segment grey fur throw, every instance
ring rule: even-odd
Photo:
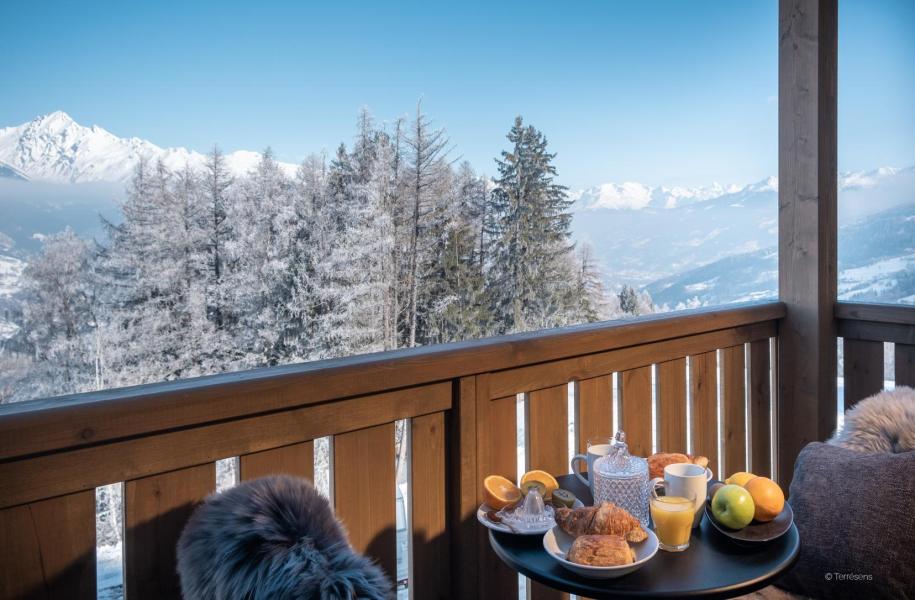
[[[915,450],[915,392],[912,388],[901,386],[892,391],[884,391],[859,402],[846,412],[844,426],[826,443],[862,452],[879,453],[899,453]]]
[[[342,525],[336,519],[326,500],[304,479],[283,476],[264,478],[246,482],[208,498],[192,515],[178,542],[177,565],[183,596],[186,600],[353,600],[357,599],[380,600],[392,597],[391,585],[380,568],[350,548]]]

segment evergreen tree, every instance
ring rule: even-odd
[[[405,141],[407,148],[406,176],[410,206],[409,211],[409,246],[407,252],[407,308],[405,345],[412,347],[418,344],[417,333],[419,308],[418,303],[421,292],[422,265],[431,246],[435,241],[429,231],[429,216],[433,209],[433,203],[437,193],[441,191],[444,178],[449,168],[446,158],[449,152],[449,141],[443,129],[432,129],[429,119],[421,110],[421,104],[417,103],[416,115],[409,135]]]
[[[224,156],[215,144],[207,159],[201,181],[202,192],[204,197],[206,216],[204,228],[207,238],[206,264],[207,268],[206,285],[207,313],[215,325],[217,331],[222,331],[225,317],[224,310],[227,294],[224,283],[224,268],[226,249],[232,233],[227,222],[227,195],[232,182]]]
[[[626,314],[635,315],[639,314],[638,309],[638,294],[632,286],[624,285],[618,295],[619,299],[620,310]]]
[[[495,319],[500,331],[515,331],[556,326],[568,322],[569,298],[564,289],[574,275],[566,258],[573,248],[570,238],[571,206],[565,187],[554,183],[556,169],[552,162],[555,155],[547,152],[547,139],[532,126],[525,126],[519,115],[507,137],[512,146],[510,150],[503,151],[501,160],[496,161],[499,174],[491,199],[493,250],[488,286]]]

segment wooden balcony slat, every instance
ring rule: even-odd
[[[577,452],[583,454],[587,453],[587,443],[588,439],[599,437],[612,437],[614,432],[613,415],[613,378],[611,374],[598,377],[586,379],[576,382],[576,408],[575,423],[578,433]]]
[[[124,543],[125,597],[135,600],[173,599],[181,600],[180,582],[176,570],[176,544],[185,525],[194,510],[215,488],[215,464],[208,463],[125,482],[124,507],[125,538]]]
[[[413,418],[411,422],[411,449],[410,512],[412,520],[412,561],[413,565],[411,585],[413,597],[443,600],[451,597],[450,542],[449,532],[446,528],[446,442],[444,413],[440,412]]]
[[[723,382],[722,407],[722,428],[723,464],[721,476],[727,476],[735,472],[746,470],[746,392],[745,347],[741,345],[722,349],[723,366],[721,371]]]
[[[619,349],[492,373],[490,377],[491,395],[498,397],[550,387],[572,380],[580,380],[641,367],[759,339],[766,339],[776,335],[776,326],[774,321],[686,336],[660,342],[647,343]]]
[[[843,349],[844,375],[844,406],[846,410],[850,408],[859,401],[883,389],[883,342],[852,339],[844,339]]]
[[[397,582],[394,431],[394,422],[379,425],[334,436],[333,446],[334,458],[334,497],[336,514],[348,531],[351,544],[355,550],[375,559],[391,580]]]
[[[0,508],[120,481],[173,470],[186,466],[269,449],[320,437],[445,410],[451,407],[451,382],[446,382],[314,406],[183,430],[9,462],[0,462]]]
[[[652,366],[647,366],[620,372],[619,377],[619,399],[620,405],[619,412],[623,430],[626,434],[626,441],[632,454],[645,457],[652,453]]]
[[[895,382],[896,386],[904,385],[906,386],[915,387],[915,345],[899,344],[895,344]]]
[[[757,475],[771,477],[772,473],[771,462],[771,397],[770,340],[760,340],[749,343],[748,378],[750,387],[748,397],[749,405],[748,409],[750,433],[750,470]]]
[[[555,475],[564,474],[569,471],[568,448],[568,386],[566,384],[535,391],[530,393],[527,400],[527,432],[526,445],[528,470],[541,469]]]
[[[448,413],[449,490],[450,562],[452,573],[460,573],[459,577],[452,578],[453,598],[470,598],[478,595],[478,563],[477,540],[481,533],[476,517],[477,508],[481,501],[480,486],[482,481],[478,474],[477,421],[477,376],[467,376],[457,381],[452,409]]]
[[[304,478],[310,481],[314,481],[314,443],[311,439],[307,441],[268,450],[246,454],[239,456],[239,479],[243,481],[260,478],[265,476],[285,474]]]
[[[658,428],[658,450],[662,452],[678,452],[685,453],[687,449],[687,421],[686,358],[680,358],[670,361],[661,362],[657,366],[657,390],[659,419]]]
[[[489,474],[502,475],[512,481],[518,481],[517,464],[517,398],[512,396],[490,400],[486,375],[477,378],[478,478],[480,482]],[[518,575],[496,556],[488,542],[488,530],[483,527],[477,527],[477,542],[476,547],[478,579],[478,588],[471,597],[517,599],[518,587]]]
[[[697,334],[776,320],[785,315],[784,304],[768,302],[648,316],[633,320],[600,323],[479,340],[209,376],[18,403],[0,406],[0,460],[149,434],[357,396],[560,359]]]
[[[50,600],[96,600],[96,551],[95,490],[87,490],[0,511],[0,598],[40,598]]]
[[[706,456],[713,471],[719,474],[718,454],[717,377],[717,360],[716,351],[712,351],[690,356],[691,434],[691,450],[693,454]]]
[[[568,447],[568,383],[556,386],[534,391],[529,394],[527,400],[527,423],[526,432],[527,470],[541,469],[555,475],[569,472]],[[566,600],[569,595],[531,580],[530,585],[530,600]]]

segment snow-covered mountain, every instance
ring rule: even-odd
[[[672,187],[660,186],[654,187],[637,182],[611,183],[611,182],[569,194],[581,210],[599,210],[603,209],[618,210],[638,210],[646,208],[661,209],[669,209],[739,191],[739,186],[723,186],[717,183],[708,186],[694,187]]]
[[[686,187],[650,186],[639,182],[607,183],[570,193],[570,198],[574,200],[580,210],[607,210],[671,209],[694,203],[717,198],[725,195],[774,192],[778,192],[778,178],[774,175],[760,181],[743,186],[733,184],[724,186],[716,182],[708,186]],[[915,166],[902,169],[891,167],[882,167],[873,170],[839,173],[839,190],[860,190],[871,189],[884,184],[900,175],[904,176],[915,172]]]
[[[20,125],[0,129],[0,176],[20,178],[36,181],[64,183],[103,182],[124,182],[129,178],[137,162],[142,158],[152,161],[160,160],[169,168],[178,170],[185,166],[202,167],[206,157],[198,152],[184,148],[162,148],[148,141],[137,138],[121,138],[96,125],[88,127],[79,124],[63,111],[57,111]],[[227,165],[234,174],[244,174],[256,165],[259,153],[242,150],[226,154]],[[294,173],[296,166],[288,163],[280,163],[289,174]]]
[[[769,177],[758,182],[740,187],[715,185],[697,188],[675,188],[653,187],[635,183],[607,184],[575,193],[573,228],[577,240],[592,244],[605,270],[605,278],[611,286],[625,283],[641,287],[729,257],[772,247],[777,243],[777,178]],[[843,173],[840,178],[839,203],[839,220],[844,226],[883,211],[915,202],[915,167],[900,169],[886,167],[866,172]]]

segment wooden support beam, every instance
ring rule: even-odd
[[[795,459],[805,444],[828,437],[836,425],[836,330],[833,312],[837,294],[837,75],[837,0],[779,0],[779,294],[787,309],[786,318],[780,323],[778,340],[777,473],[780,483],[787,490],[793,473]]]

